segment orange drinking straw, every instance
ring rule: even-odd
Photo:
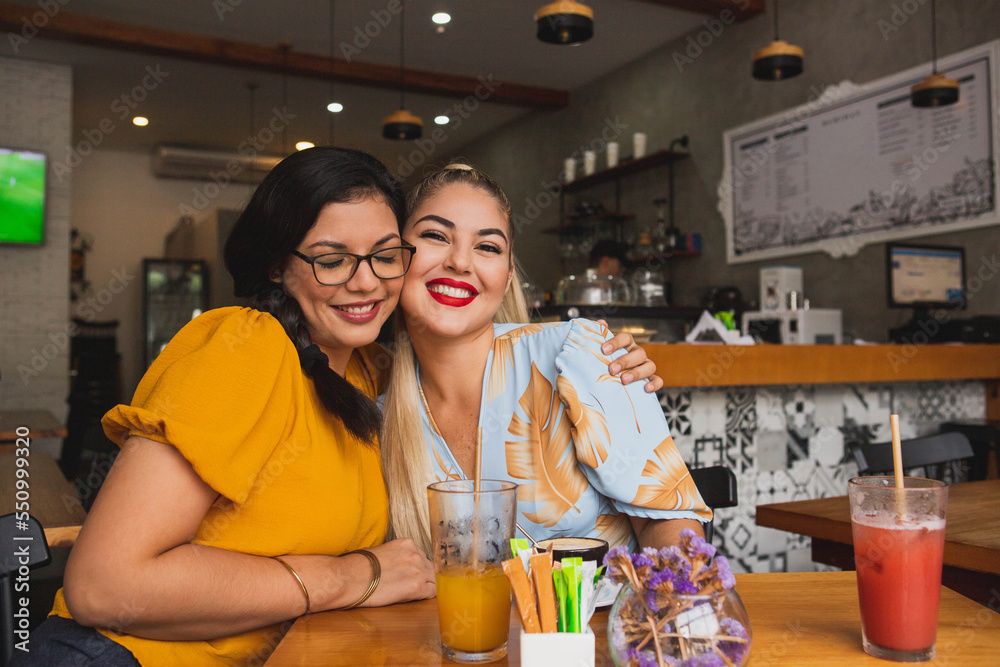
[[[892,450],[895,486],[897,488],[904,488],[903,472],[901,452],[901,443],[899,431],[899,420],[898,415],[894,414],[890,416],[892,444]]]
[[[906,513],[906,501],[905,494],[902,490],[904,487],[904,483],[898,415],[892,414],[890,418],[892,442],[894,477],[896,492],[896,499],[899,518],[902,519]]]

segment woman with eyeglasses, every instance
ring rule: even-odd
[[[267,175],[238,219],[225,247],[226,266],[234,278],[236,296],[249,298],[251,307],[213,309],[190,322],[160,353],[139,384],[131,405],[116,407],[103,418],[105,433],[122,448],[76,541],[51,616],[32,633],[31,653],[16,652],[18,664],[182,665],[263,663],[296,617],[309,612],[391,604],[435,596],[433,567],[410,539],[386,540],[388,512],[377,439],[382,417],[374,399],[384,387],[392,357],[374,341],[397,301],[415,249],[400,238],[405,201],[395,180],[380,161],[360,151],[316,147],[287,157]]]

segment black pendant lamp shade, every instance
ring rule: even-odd
[[[788,79],[801,74],[803,70],[803,57],[804,53],[802,48],[788,43],[780,39],[778,35],[778,0],[774,1],[774,40],[765,47],[757,50],[753,55],[752,77],[760,80],[773,81]]]
[[[957,80],[951,79],[939,73],[934,73],[911,88],[911,104],[916,107],[932,107],[949,105],[957,102],[959,98],[959,84]]]
[[[537,26],[537,38],[543,42],[562,45],[572,45],[581,43],[590,39],[593,35],[594,24],[592,7],[570,0],[558,0],[542,7],[535,13],[535,19]]]
[[[753,63],[752,74],[754,78],[762,80],[778,80],[787,79],[801,74],[803,70],[803,49],[782,40],[775,40],[767,46],[756,51],[753,56]]]
[[[386,117],[383,121],[383,137],[387,139],[396,140],[408,140],[420,138],[422,135],[422,129],[423,123],[421,118],[404,109],[401,109]]]
[[[944,106],[956,103],[959,99],[959,84],[957,80],[951,79],[937,72],[936,65],[936,3],[932,0],[931,7],[932,35],[932,74],[919,83],[911,87],[911,106],[922,108]]]

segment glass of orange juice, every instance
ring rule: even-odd
[[[506,656],[511,608],[511,593],[509,583],[502,569],[502,561],[511,557],[510,540],[514,535],[517,506],[517,485],[511,482],[481,479],[480,490],[475,492],[473,480],[449,480],[428,485],[428,498],[432,548],[437,584],[437,602],[443,655],[451,661],[466,663],[490,662]]]

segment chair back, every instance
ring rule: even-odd
[[[3,631],[2,644],[2,665],[9,665],[13,654],[14,643],[15,613],[22,612],[21,607],[15,612],[11,576],[18,573],[21,567],[32,569],[50,564],[51,558],[43,528],[35,518],[23,512],[6,514],[0,517],[0,594],[2,598],[0,606]]]
[[[920,438],[901,440],[902,466],[904,470],[920,467],[931,466],[972,457],[974,453],[967,436],[958,432],[948,432]],[[878,474],[883,473],[888,474],[893,472],[892,447],[891,442],[867,444],[854,444],[852,450],[861,475]]]
[[[707,506],[712,509],[727,507],[734,507],[738,505],[737,481],[732,470],[725,466],[710,466],[701,468],[689,469],[690,474]],[[706,541],[711,542],[714,531],[714,520],[705,526]]]

